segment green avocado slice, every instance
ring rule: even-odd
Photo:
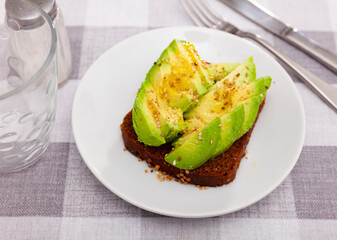
[[[218,81],[205,95],[200,98],[199,105],[194,108],[190,111],[184,114],[186,129],[188,132],[202,127],[208,124],[216,118],[220,118],[222,122],[220,134],[220,143],[212,156],[214,157],[228,149],[231,145],[252,127],[255,121],[259,107],[265,96],[267,90],[270,86],[271,82],[271,77],[264,77],[256,80],[255,66],[251,58],[248,58],[226,77]],[[186,140],[184,136],[174,143],[175,145],[180,144]]]
[[[224,78],[230,73],[237,68],[240,64],[241,63],[217,63],[213,64],[209,64],[207,69],[209,76],[209,78],[214,80],[216,82]]]
[[[200,95],[204,94],[213,83],[213,81],[209,79],[207,69],[208,64],[201,59],[197,53],[193,45],[185,41],[175,39],[170,44],[162,53],[160,57],[154,64],[149,71],[136,98],[133,109],[133,125],[139,141],[150,146],[159,146],[176,138],[180,132],[184,130],[185,126],[182,113],[196,104]]]
[[[227,150],[237,139],[243,124],[245,117],[245,113],[243,104],[240,104],[234,108],[231,112],[220,117],[221,124],[220,128],[220,139],[216,148],[213,153],[212,157],[215,157]]]
[[[132,115],[133,125],[139,141],[151,146],[159,146],[165,143],[165,139],[161,128],[155,119],[153,114],[148,104],[148,99],[146,90],[143,84],[138,94],[134,104]],[[159,124],[164,123],[164,120],[160,114]]]
[[[238,103],[232,100],[236,100],[232,96],[245,89],[240,85],[245,85],[249,82],[253,82],[256,77],[255,65],[253,61],[252,57],[245,59],[243,63],[241,64],[226,77],[220,80],[214,85],[210,88],[208,92],[199,99],[199,103],[196,107],[189,111],[184,114],[184,118],[189,119],[195,118],[200,119],[205,125],[214,119],[214,118],[219,117],[228,112]],[[187,130],[191,129],[190,124],[186,123],[187,125]]]
[[[200,166],[208,160],[209,160],[213,152],[216,148],[218,144],[220,136],[220,130],[219,125],[221,122],[219,118],[216,118],[210,123],[199,130],[193,132],[188,135],[183,143],[176,146],[176,148],[168,154],[165,158],[166,161],[176,167],[181,169],[192,170]]]

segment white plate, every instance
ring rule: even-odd
[[[291,79],[283,68],[266,52],[250,42],[229,34],[215,30],[192,27],[175,27],[154,30],[137,35],[121,42],[106,52],[92,65],[83,78],[74,98],[72,120],[74,135],[79,151],[88,167],[101,183],[121,198],[134,205],[149,211],[165,215],[179,217],[207,217],[220,215],[236,211],[257,202],[268,194],[278,186],[292,170],[301,152],[305,133],[305,122],[303,106],[298,93]],[[267,94],[266,103],[253,132],[248,148],[249,150],[248,159],[243,159],[234,181],[228,185],[201,191],[193,185],[182,185],[175,182],[159,182],[154,173],[145,173],[144,170],[148,168],[145,162],[138,162],[137,158],[127,151],[123,151],[124,145],[121,135],[120,126],[126,113],[131,110],[137,91],[153,63],[174,38],[186,40],[193,42],[202,57],[209,62],[240,62],[253,55],[258,77],[270,75],[276,83],[272,85]],[[253,166],[255,162],[259,162],[259,166]]]

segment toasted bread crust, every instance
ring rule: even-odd
[[[242,158],[245,156],[247,146],[249,142],[252,131],[258,118],[258,115],[252,128],[232,145],[229,149],[212,160],[210,160],[195,170],[187,171],[177,168],[166,162],[164,156],[172,150],[172,147],[169,143],[158,147],[152,147],[146,146],[137,140],[137,136],[134,130],[132,120],[132,111],[130,111],[124,118],[121,128],[124,144],[127,150],[137,157],[147,161],[148,165],[152,167],[159,166],[160,171],[165,172],[169,175],[181,180],[182,182],[186,182],[197,185],[215,187],[230,183],[234,180]],[[260,113],[264,105],[264,101],[260,104],[259,113]]]

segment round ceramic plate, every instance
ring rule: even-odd
[[[74,98],[72,116],[72,123],[75,139],[80,153],[88,167],[101,183],[124,200],[134,205],[149,211],[165,215],[179,217],[207,217],[225,214],[244,208],[260,200],[272,191],[283,181],[293,168],[301,152],[305,133],[305,120],[303,106],[299,95],[291,79],[283,68],[267,53],[253,43],[229,34],[215,30],[193,27],[174,27],[154,30],[137,35],[123,41],[106,52],[92,65],[83,78]],[[193,185],[183,185],[176,182],[158,182],[155,173],[144,173],[148,168],[145,161],[139,162],[137,158],[127,151],[123,151],[124,146],[120,129],[123,118],[132,108],[137,91],[153,63],[174,38],[185,40],[193,42],[200,55],[208,62],[241,62],[249,56],[253,56],[257,71],[257,77],[270,75],[273,79],[273,83],[267,94],[266,103],[256,125],[247,149],[249,150],[248,159],[242,159],[236,178],[232,183],[219,187],[201,191]]]

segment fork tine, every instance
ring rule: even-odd
[[[183,7],[187,13],[192,19],[196,24],[198,26],[205,26],[193,11],[189,4],[185,1],[187,0],[180,0],[180,2]]]
[[[198,6],[200,6],[200,4],[198,4],[198,0],[186,0],[186,1],[189,5],[191,9],[195,12],[195,14],[206,27],[213,27],[214,23],[204,16],[202,9]]]
[[[214,27],[214,23],[208,19],[200,8],[200,4],[196,4],[196,1],[194,0],[180,0],[180,1],[187,12],[193,20],[198,26],[210,27]]]
[[[203,13],[207,18],[215,24],[213,25],[221,24],[221,23],[225,24],[226,23],[224,19],[215,11],[213,10],[207,2],[206,0],[202,0],[200,1],[198,0],[196,1]]]

